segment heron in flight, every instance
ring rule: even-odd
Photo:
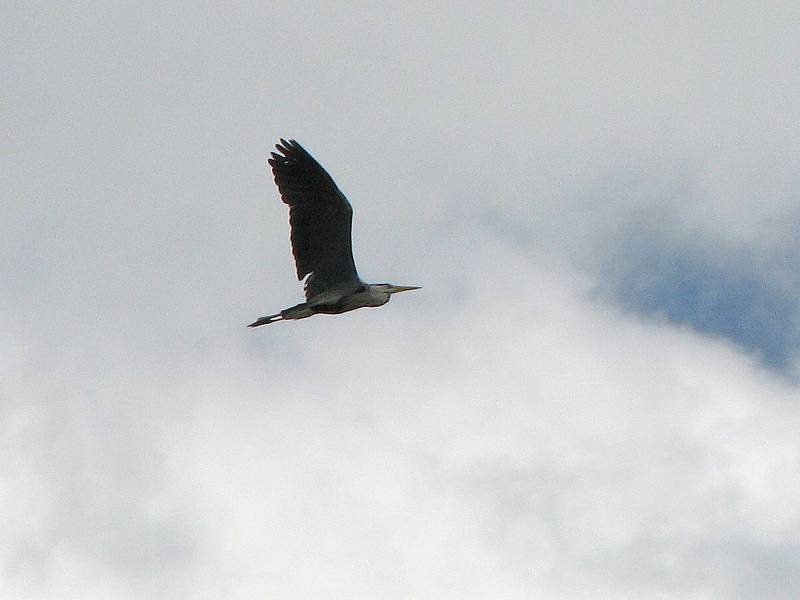
[[[357,273],[352,252],[351,239],[352,207],[331,177],[315,159],[296,141],[282,139],[268,160],[283,202],[289,206],[289,220],[291,231],[291,244],[299,281],[307,276],[304,287],[306,302],[256,320],[247,327],[257,327],[278,321],[303,319],[319,313],[338,314],[364,307],[376,307],[386,304],[394,293],[418,289],[418,286],[399,286],[386,283],[370,284],[361,281]]]

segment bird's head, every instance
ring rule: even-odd
[[[420,289],[420,286],[400,286],[392,284],[386,283],[380,283],[378,284],[373,284],[372,288],[373,287],[382,292],[386,293],[390,295],[396,293],[413,290]]]

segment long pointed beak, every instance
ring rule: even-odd
[[[421,289],[421,286],[392,286],[390,290],[390,293],[395,293],[413,290],[420,289]]]

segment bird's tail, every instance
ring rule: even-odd
[[[247,326],[247,327],[252,328],[272,323],[283,319],[282,315],[280,313],[276,314],[262,317]]]

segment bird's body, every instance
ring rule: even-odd
[[[283,201],[290,207],[289,218],[291,230],[291,241],[298,279],[306,277],[305,286],[306,301],[273,315],[262,317],[248,326],[255,327],[281,320],[294,320],[306,318],[315,314],[338,314],[359,308],[381,306],[389,301],[391,294],[419,288],[415,286],[396,286],[389,284],[366,284],[359,279],[353,258],[351,240],[352,207],[329,175],[310,154],[294,140],[286,141],[282,139],[276,147],[280,154],[272,153],[269,162]]]

